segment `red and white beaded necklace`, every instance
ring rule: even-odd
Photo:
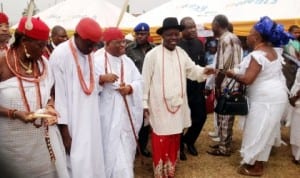
[[[105,57],[105,72],[107,75],[108,71],[108,67],[110,68],[110,72],[112,72],[111,66],[108,59],[107,53],[106,50],[104,55]],[[121,58],[120,57],[121,63],[120,73],[121,77],[120,75],[120,80],[121,84],[124,83],[124,68],[123,59]]]
[[[81,87],[86,95],[90,95],[93,91],[95,86],[94,69],[94,68],[91,56],[92,55],[88,54],[88,59],[90,71],[90,84],[89,88],[88,88],[86,83],[85,83],[81,68],[79,64],[78,55],[74,46],[71,39],[70,41],[69,39],[69,44],[71,49],[74,60],[76,64],[78,77],[80,82]]]
[[[33,83],[35,84],[36,92],[37,107],[39,107],[35,109],[41,109],[42,107],[42,100],[40,88],[40,81],[44,79],[46,75],[47,71],[47,67],[42,59],[41,61],[43,68],[41,75],[39,70],[38,63],[34,63],[33,68],[33,77],[26,77],[21,74],[19,70],[19,67],[17,63],[17,59],[15,50],[13,50],[9,49],[6,53],[6,61],[7,65],[10,70],[17,78],[19,83],[19,87],[23,103],[27,112],[32,112],[27,98],[25,92],[22,80]],[[52,146],[50,142],[49,130],[49,126],[47,124],[45,127],[45,138],[46,144],[50,157],[51,161],[55,161],[55,155],[53,151]],[[14,69],[10,64],[10,63],[8,59],[8,53],[13,53],[14,65]],[[33,121],[33,125],[37,128],[42,127],[40,126],[44,125],[44,121],[42,119],[40,125]]]
[[[167,100],[165,94],[165,61],[164,50],[164,46],[162,49],[162,55],[163,53],[162,60],[162,90],[164,103],[168,111],[169,112],[173,114],[174,114],[179,110],[181,105],[177,106],[176,106],[175,110],[171,110],[171,109],[168,105]],[[180,74],[179,72],[181,90],[181,94],[180,95],[182,99],[183,97],[183,89],[182,72],[181,65],[178,52],[177,49],[175,49],[177,57],[177,60],[179,68]]]
[[[46,74],[47,68],[43,60],[40,60],[42,64],[43,68],[42,73],[40,76],[39,73],[40,73],[39,68],[37,63],[34,63],[33,68],[33,77],[23,76],[20,72],[19,66],[17,63],[16,51],[14,50],[9,49],[6,53],[6,62],[10,70],[17,78],[19,82],[19,87],[21,94],[23,102],[27,112],[32,112],[29,105],[28,100],[25,94],[24,88],[22,80],[33,83],[35,84],[37,100],[38,105],[36,106],[40,107],[35,109],[39,109],[42,108],[41,95],[40,89],[40,85],[39,84],[42,79],[44,79]],[[11,66],[9,61],[8,60],[8,53],[12,53],[13,55],[14,64],[14,68]]]

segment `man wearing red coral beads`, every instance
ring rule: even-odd
[[[52,53],[49,60],[52,67],[55,79],[55,107],[60,115],[58,122],[64,145],[66,149],[68,162],[68,167],[72,178],[92,178],[105,177],[101,129],[99,106],[98,105],[98,80],[95,76],[93,58],[92,52],[95,46],[100,40],[102,36],[102,32],[101,28],[97,22],[90,18],[82,18],[76,27],[74,37],[56,47]]]
[[[99,106],[101,115],[100,119],[102,123],[103,143],[104,141],[105,165],[106,177],[113,178],[121,177],[124,178],[130,178],[134,177],[134,173],[133,168],[137,143],[136,136],[141,126],[143,118],[142,95],[142,78],[137,68],[131,59],[125,55],[125,41],[124,36],[120,29],[116,28],[107,28],[103,34],[103,40],[106,46],[95,53],[95,69],[97,76],[100,76],[99,84],[103,87],[99,95]],[[134,127],[135,132],[134,134],[131,125]],[[128,111],[131,113],[129,117]]]
[[[186,78],[200,82],[204,81],[208,77],[206,76],[214,73],[214,69],[210,68],[205,68],[195,64],[183,49],[177,45],[180,37],[180,33],[184,28],[184,26],[179,25],[176,17],[168,17],[164,19],[163,24],[156,32],[158,34],[163,38],[163,43],[154,48],[146,54],[142,70],[143,82],[143,104],[145,117],[149,117],[151,127],[152,127],[151,141],[152,145],[152,154],[154,173],[154,177],[169,177],[167,178],[175,177],[175,170],[178,152],[179,152],[180,138],[184,128],[191,126],[190,111],[187,100],[186,89]]]

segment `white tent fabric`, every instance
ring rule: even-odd
[[[210,23],[216,14],[225,14],[231,22],[257,21],[261,17],[266,15],[273,19],[292,19],[300,17],[300,5],[299,0],[183,0],[172,0],[164,4],[149,11],[144,14],[137,17],[136,21],[143,21],[147,22],[150,26],[155,27],[161,26],[163,19],[167,17],[175,17],[179,20],[186,16],[192,16],[197,24]]]
[[[136,23],[141,22],[146,22],[153,28],[157,28],[161,26],[164,18],[169,17],[176,17],[180,21],[183,17],[188,16],[192,17],[195,21],[198,27],[204,26],[210,28],[210,24],[215,16],[219,14],[223,14],[227,16],[230,22],[232,22],[234,26],[234,31],[239,35],[247,35],[253,23],[259,20],[263,16],[268,16],[279,23],[284,24],[286,28],[293,24],[300,25],[300,5],[299,0],[170,0],[170,1],[145,13],[146,14],[141,15],[136,18]]]
[[[35,15],[35,17],[39,17],[51,28],[56,25],[60,25],[69,30],[74,30],[77,24],[81,18],[85,17],[89,17],[95,19],[99,23],[101,27],[111,27],[116,26],[122,9],[110,3],[105,0],[66,0],[51,7]],[[130,25],[133,23],[136,17],[126,12],[125,12],[121,22],[119,26],[120,28],[131,27]],[[17,28],[16,24],[13,28]]]
[[[276,20],[277,19],[293,19],[300,18],[300,5],[299,0],[247,0],[249,1],[241,0],[231,1],[230,3],[226,4],[226,5],[224,9],[224,13],[229,17],[230,21],[236,22],[255,21],[259,20],[261,16],[268,16],[272,19]]]
[[[188,16],[193,17],[196,23],[198,24],[202,24],[205,22],[207,22],[213,18],[215,14],[219,12],[223,5],[222,3],[219,3],[224,0],[172,0],[166,3],[165,3],[160,6],[153,9],[137,17],[136,20],[138,22],[144,22],[148,23],[151,27],[157,27],[161,26],[164,18],[169,17],[176,17],[179,21],[184,17]]]

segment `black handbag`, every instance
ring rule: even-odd
[[[233,78],[226,86],[223,93],[217,98],[217,103],[215,109],[214,107],[214,111],[218,114],[223,115],[247,115],[248,113],[248,104],[247,99],[245,95],[245,86],[241,84],[240,85],[239,90],[235,91],[234,92],[234,87],[236,82]],[[233,81],[235,82],[232,83],[232,80]],[[232,84],[230,87],[231,82]]]

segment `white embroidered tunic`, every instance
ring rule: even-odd
[[[104,146],[104,152],[106,176],[113,178],[121,177],[124,178],[130,178],[134,177],[133,169],[136,150],[136,143],[127,109],[122,95],[116,90],[119,86],[122,78],[124,83],[131,86],[133,91],[132,94],[126,95],[126,99],[131,116],[132,122],[137,136],[143,120],[142,95],[142,77],[132,60],[125,55],[118,57],[113,56],[107,52],[102,48],[95,53],[95,70],[98,77],[106,73],[105,69],[107,69],[107,73],[113,73],[120,77],[117,82],[103,84],[102,90],[99,94],[99,98],[100,118],[102,122],[102,131]],[[107,57],[105,60],[105,52]]]
[[[55,48],[51,55],[49,60],[55,77],[55,109],[59,112],[60,116],[58,123],[67,125],[72,139],[71,152],[68,157],[68,167],[71,169],[71,178],[81,178],[86,177],[88,178],[105,177],[101,129],[100,115],[98,103],[98,96],[99,88],[96,87],[90,95],[86,95],[81,87],[79,77],[78,77],[76,65],[69,45],[69,41],[66,41]],[[71,40],[75,47],[78,55],[78,59],[83,75],[84,80],[88,87],[90,83],[90,71],[88,57],[79,51],[74,43],[73,37]],[[95,76],[95,86],[99,86],[98,81]]]
[[[144,108],[149,108],[150,114],[150,123],[155,133],[159,135],[169,135],[181,133],[183,129],[191,125],[190,112],[187,101],[186,88],[186,78],[200,82],[204,81],[207,76],[203,74],[204,68],[194,63],[183,49],[177,46],[172,52],[161,45],[159,45],[146,54],[142,72],[144,82],[143,99],[143,104]],[[175,113],[170,113],[177,109],[179,107],[178,111]],[[168,107],[169,109],[171,112],[168,111]]]

